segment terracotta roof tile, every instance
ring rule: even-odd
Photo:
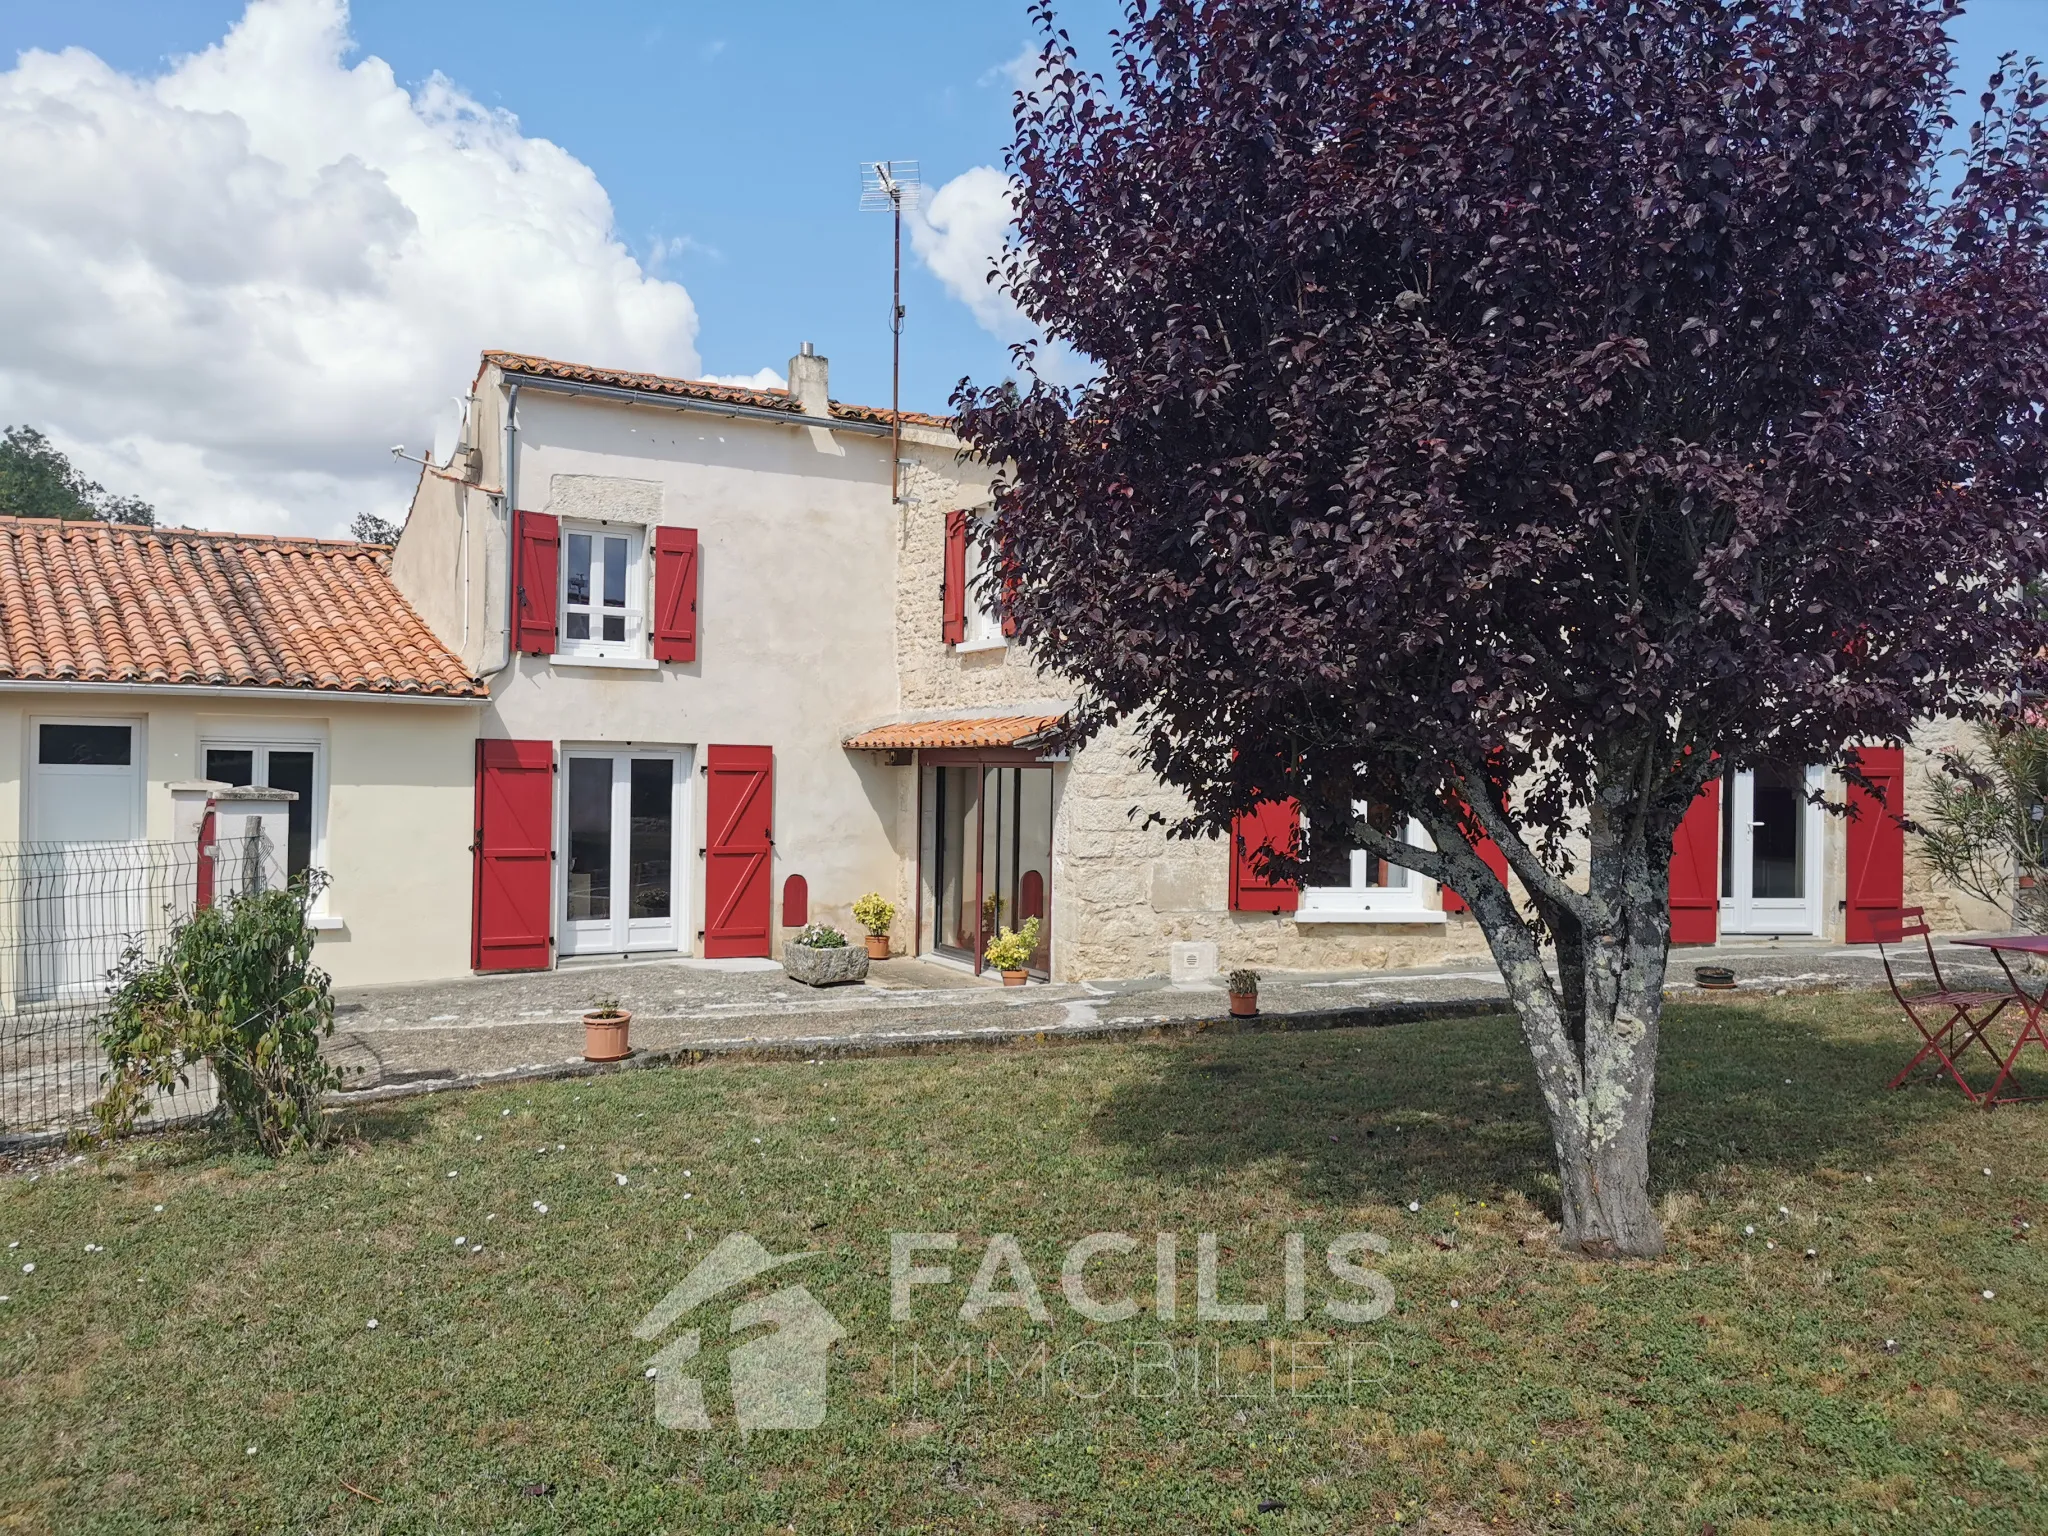
[[[879,727],[847,739],[843,744],[846,749],[883,750],[971,748],[1003,748],[1027,746],[1051,732],[1066,719],[1062,714],[947,719]]]
[[[391,582],[387,549],[351,542],[0,517],[0,680],[142,683],[479,698],[486,692],[425,625]]]
[[[493,350],[483,353],[483,361],[509,373],[592,384],[802,415],[797,403],[782,389],[757,389],[565,362],[514,352]],[[886,408],[854,405],[834,401],[829,404],[834,417],[844,420],[887,425],[899,416],[903,424],[951,430],[950,418],[914,412],[893,413]]]

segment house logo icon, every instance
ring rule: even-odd
[[[734,1307],[727,1323],[731,1336],[767,1324],[774,1329],[729,1351],[729,1384],[736,1422],[742,1434],[771,1429],[815,1430],[823,1421],[827,1407],[829,1350],[847,1332],[804,1286],[792,1285]],[[812,1257],[811,1252],[773,1256],[749,1234],[737,1233],[727,1236],[634,1327],[633,1337],[651,1342],[706,1302],[743,1286],[766,1272]],[[685,1368],[701,1349],[703,1330],[691,1327],[646,1362],[654,1381],[656,1422],[666,1428],[707,1431],[712,1428],[700,1380]]]

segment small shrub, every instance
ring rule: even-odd
[[[621,1017],[624,1012],[619,997],[600,997],[594,1000],[589,1016],[607,1020]]]
[[[104,1136],[128,1132],[155,1096],[189,1084],[192,1069],[203,1062],[215,1075],[222,1113],[235,1128],[252,1136],[269,1155],[321,1143],[327,1135],[321,1100],[342,1076],[321,1054],[321,1041],[333,1032],[333,1006],[327,974],[309,964],[315,938],[305,915],[322,882],[318,875],[295,881],[289,889],[252,893],[178,920],[162,953],[153,955],[137,942],[110,974],[116,987],[97,1023],[110,1065],[94,1113]]]
[[[1247,994],[1256,995],[1259,989],[1260,977],[1258,971],[1248,968],[1238,968],[1231,971],[1226,979],[1229,993],[1242,995]]]
[[[846,948],[847,940],[844,934],[829,925],[812,923],[800,930],[791,942],[801,946],[822,949]]]
[[[1021,930],[1004,929],[989,942],[984,952],[986,963],[999,970],[1014,971],[1026,969],[1037,948],[1040,932],[1040,921],[1036,916],[1026,920]]]
[[[871,935],[885,935],[891,928],[897,911],[896,906],[875,891],[860,896],[854,903],[852,909],[853,918]]]

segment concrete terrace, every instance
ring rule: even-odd
[[[790,980],[775,962],[674,960],[571,966],[546,974],[467,979],[431,985],[356,989],[340,994],[332,1057],[351,1073],[347,1095],[382,1096],[581,1069],[581,1013],[600,997],[615,997],[633,1013],[632,1041],[642,1058],[687,1059],[693,1054],[856,1054],[954,1047],[1188,1027],[1225,1018],[1229,1007],[1221,983],[1178,986],[1161,977],[1010,989],[942,964],[900,959],[873,965],[867,984],[814,991]],[[1397,1021],[1435,1011],[1488,1010],[1506,997],[1496,970],[1485,960],[1453,966],[1335,973],[1267,973],[1260,1006],[1271,1027],[1317,1027]],[[1738,975],[1738,994],[1880,988],[1885,984],[1876,949],[1787,939],[1677,951],[1672,960],[1669,996],[1697,996],[1692,971],[1699,965],[1726,965]],[[1943,943],[1937,949],[1950,980],[1978,986],[2002,985],[1997,967],[1984,952]],[[1895,961],[1903,981],[1931,979],[1917,950]]]

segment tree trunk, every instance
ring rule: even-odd
[[[1661,1008],[1662,956],[1657,957],[1658,988],[1645,998],[1640,987],[1628,987],[1634,999],[1605,1018],[1588,1016],[1583,1088],[1565,1115],[1551,1114],[1551,1126],[1559,1167],[1562,1247],[1600,1257],[1656,1257],[1664,1251],[1663,1235],[1649,1198],[1649,1145],[1654,1106],[1654,1081]]]
[[[1649,1147],[1668,940],[1668,836],[1647,838],[1642,823],[1595,800],[1589,827],[1588,891],[1575,892],[1545,873],[1523,847],[1522,872],[1533,879],[1531,922],[1496,879],[1479,877],[1454,822],[1424,818],[1437,845],[1464,873],[1468,902],[1489,943],[1521,1023],[1546,1107],[1559,1169],[1562,1247],[1592,1256],[1650,1258],[1664,1253],[1664,1237],[1649,1197]],[[1547,967],[1538,933],[1549,934],[1558,974]]]
[[[1536,962],[1540,981],[1532,988],[1528,956],[1508,986],[1538,1068],[1556,1155],[1560,1182],[1561,1247],[1596,1257],[1656,1258],[1664,1251],[1663,1234],[1649,1197],[1649,1153],[1664,966],[1662,953],[1611,969],[1604,962],[1622,947],[1604,934],[1582,948],[1587,971],[1582,987],[1559,988]],[[1560,990],[1578,993],[1585,1001],[1583,1016],[1568,1019],[1558,1004]]]

